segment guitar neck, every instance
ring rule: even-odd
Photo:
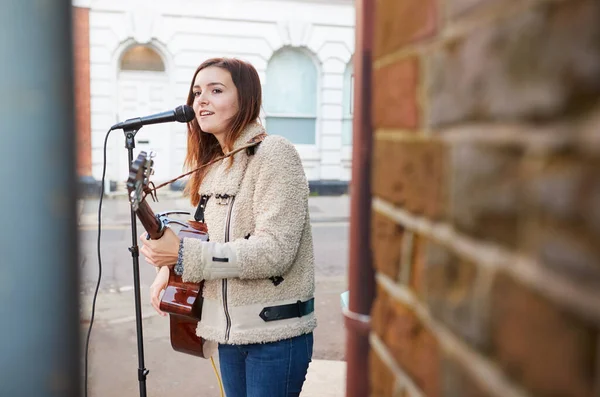
[[[145,200],[140,203],[138,208],[135,212],[137,216],[147,233],[149,234],[151,239],[156,240],[162,237],[164,233],[164,229],[161,224],[157,217],[148,204]]]

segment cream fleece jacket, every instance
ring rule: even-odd
[[[240,151],[233,156],[233,163],[226,159],[211,166],[200,187],[200,195],[210,195],[205,210],[205,221],[208,227],[209,243],[186,237],[183,241],[183,280],[187,282],[204,281],[202,317],[196,333],[207,340],[227,344],[244,344],[277,341],[310,332],[317,326],[314,312],[302,317],[265,322],[259,315],[264,307],[307,301],[314,296],[314,261],[311,228],[308,207],[309,189],[300,158],[294,146],[282,136],[267,136],[257,148],[254,155],[248,155],[246,151]],[[244,146],[251,138],[264,132],[263,126],[255,123],[246,128],[234,144],[234,149]],[[271,277],[282,277],[283,281],[276,283]]]

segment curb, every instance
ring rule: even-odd
[[[312,223],[343,223],[348,222],[350,221],[349,217],[318,217],[312,218],[311,216],[310,222]]]

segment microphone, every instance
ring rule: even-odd
[[[193,108],[186,105],[182,105],[172,110],[148,116],[129,119],[125,121],[116,124],[111,127],[111,130],[120,129],[126,129],[139,130],[144,125],[163,123],[175,121],[185,123],[192,121],[194,119],[195,115]]]

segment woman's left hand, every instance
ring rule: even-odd
[[[179,237],[168,227],[161,238],[157,240],[146,240],[147,232],[139,236],[142,247],[140,251],[148,263],[157,267],[171,265],[175,265],[177,261],[180,241]]]

